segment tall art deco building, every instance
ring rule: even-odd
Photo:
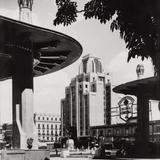
[[[72,79],[69,86],[65,88],[65,98],[61,100],[61,105],[62,127],[62,136],[66,136],[70,126],[76,128],[78,137],[89,136],[90,134],[90,126],[104,125],[105,124],[110,123],[110,119],[106,118],[111,116],[107,116],[106,111],[111,107],[106,105],[106,92],[106,75],[103,70],[102,62],[99,58],[90,56],[91,55],[87,55],[82,58],[82,61],[79,67],[79,73],[76,77]]]

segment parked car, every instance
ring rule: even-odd
[[[105,156],[108,157],[116,157],[117,155],[117,151],[118,153],[119,149],[116,149],[113,144],[114,143],[105,143],[103,147]]]

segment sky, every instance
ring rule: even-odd
[[[73,64],[59,71],[40,77],[34,78],[34,112],[43,112],[55,114],[60,114],[60,101],[65,95],[65,87],[69,85],[71,79],[78,74],[78,68],[80,63],[83,56],[87,54],[101,58],[103,63],[105,73],[111,72],[113,76],[113,80],[116,85],[129,81],[134,80],[137,78],[135,69],[138,64],[143,64],[145,68],[144,74],[146,78],[153,75],[153,67],[150,59],[142,62],[140,59],[133,59],[127,64],[127,50],[124,42],[120,37],[118,32],[110,32],[110,21],[106,24],[100,24],[99,21],[93,19],[91,20],[85,20],[81,13],[78,17],[77,22],[67,27],[63,27],[62,25],[56,26],[53,25],[53,20],[55,16],[57,9],[55,4],[55,0],[34,0],[33,6],[32,17],[33,25],[39,26],[61,32],[70,36],[74,38],[81,44],[83,48],[83,52],[80,58]],[[0,81],[0,115],[1,123],[11,123],[12,117],[12,89],[11,80]],[[19,10],[17,0],[0,0],[0,15],[1,15],[18,20],[19,18]],[[86,0],[77,0],[79,6],[80,11],[83,5]]]

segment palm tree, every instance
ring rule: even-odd
[[[76,21],[77,13],[84,12],[85,19],[95,18],[99,20],[100,22],[105,24],[108,21],[112,20],[110,27],[111,31],[119,30],[120,36],[124,40],[126,44],[126,48],[128,49],[128,62],[132,58],[139,56],[144,60],[144,58],[151,57],[155,70],[155,75],[160,78],[160,1],[158,0],[100,0],[92,0],[85,4],[83,10],[79,11],[77,9],[77,3],[69,0],[56,0],[56,2],[58,9],[55,20],[54,21],[54,25],[60,24],[67,25],[71,24],[71,23]]]

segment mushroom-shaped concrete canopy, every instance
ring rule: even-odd
[[[18,21],[1,16],[0,17],[0,80],[8,79],[12,77],[12,67],[11,63],[13,54],[15,54],[16,48],[24,54],[33,54],[33,76],[38,76],[46,74],[57,71],[69,65],[78,59],[82,53],[82,48],[80,44],[73,38],[58,32],[52,30],[46,29]]]
[[[128,94],[137,96],[142,95],[145,97],[148,97],[148,99],[156,100],[160,100],[160,83],[158,78],[156,77],[148,77],[150,78],[146,78],[142,79],[129,82],[120,85],[115,87],[114,89],[113,87],[113,91],[117,93]]]

